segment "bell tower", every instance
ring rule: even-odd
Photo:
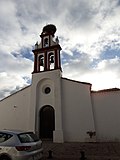
[[[34,69],[33,74],[36,73],[46,71],[60,69],[61,71],[60,54],[61,46],[60,48],[58,37],[55,38],[56,26],[55,26],[51,24],[44,26],[42,32],[40,36],[41,37],[41,41],[39,45],[38,42],[35,44],[35,49],[33,50],[34,56]]]
[[[29,120],[30,128],[41,138],[50,138],[55,142],[60,142],[60,143],[64,141],[63,131],[62,116],[62,102],[61,91],[62,93],[61,86],[61,76],[62,78],[61,69],[60,56],[61,46],[60,48],[58,37],[55,37],[56,27],[56,26],[50,24],[43,27],[42,32],[40,36],[41,38],[41,42],[35,44],[35,49],[33,50],[34,56],[34,68],[32,76],[31,94],[30,103],[30,108],[29,112],[30,112]]]

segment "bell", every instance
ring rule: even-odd
[[[50,58],[50,62],[53,63],[54,63],[54,56],[51,56]]]
[[[40,59],[40,66],[44,66],[44,62],[43,59]]]

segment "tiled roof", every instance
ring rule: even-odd
[[[63,79],[74,82],[79,83],[85,84],[88,85],[93,85],[90,83],[84,82],[73,80],[67,78],[63,78],[62,76],[62,80]]]
[[[107,92],[120,91],[120,89],[118,88],[108,88],[110,89],[105,89],[96,91],[92,91],[92,93],[98,93]]]

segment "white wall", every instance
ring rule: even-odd
[[[120,91],[113,91],[109,92],[94,92],[92,93],[93,105],[94,115],[96,130],[97,136],[97,140],[100,141],[116,141],[120,140]]]
[[[29,119],[30,121],[30,125],[31,129],[35,131],[37,134],[39,131],[39,113],[41,108],[46,105],[49,105],[53,107],[55,111],[55,129],[53,139],[54,142],[63,142],[62,122],[61,109],[61,72],[58,68],[58,70],[53,70],[39,73],[33,74],[32,78],[31,95],[31,102]],[[44,93],[44,89],[47,87],[50,87],[51,89],[51,93],[47,95]]]
[[[91,85],[86,83],[80,83],[72,81],[62,78],[62,105],[63,121],[64,139],[66,141],[76,141],[83,142],[89,137],[86,132],[89,131],[95,131],[94,124],[92,109],[91,101],[90,90]]]
[[[94,92],[91,93],[91,85],[88,83],[77,82],[63,78],[61,78],[61,74],[60,70],[54,70],[52,71],[44,72],[33,75],[32,85],[23,89],[8,97],[0,101],[0,129],[14,129],[31,130],[39,132],[39,112],[41,108],[45,105],[50,105],[54,108],[55,112],[55,121],[54,142],[73,141],[82,142],[86,141],[89,137],[86,132],[89,131],[96,131],[97,141],[120,141],[120,91]],[[44,87],[50,87],[51,91],[49,95],[44,94]]]
[[[29,111],[30,101],[30,86],[24,89],[19,91],[12,95],[0,101],[0,130],[3,129],[12,129],[29,130],[28,125],[29,121],[28,120]]]

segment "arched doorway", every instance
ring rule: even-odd
[[[53,139],[53,132],[55,129],[55,115],[53,107],[52,107],[48,105],[47,105],[43,107],[42,108],[40,111],[40,138],[43,139]]]

